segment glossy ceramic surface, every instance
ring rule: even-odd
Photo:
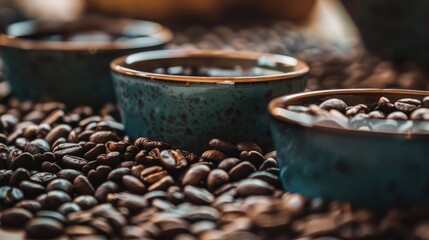
[[[277,96],[285,94],[303,91],[306,85],[306,79],[305,75],[308,71],[307,65],[293,58],[283,56],[249,52],[235,52],[195,50],[196,51],[157,51],[131,55],[114,61],[111,66],[117,96],[121,109],[123,120],[129,135],[134,138],[144,136],[168,142],[174,146],[195,151],[201,150],[211,138],[217,137],[235,142],[245,139],[256,142],[264,146],[271,146],[271,140],[266,107],[267,101]],[[205,77],[156,74],[144,70],[153,66],[166,67],[171,65],[188,66],[260,66],[268,62],[284,70],[284,74],[247,77]]]
[[[317,103],[330,98],[338,98],[343,100],[349,105],[361,103],[376,103],[381,96],[385,96],[392,101],[409,97],[420,99],[429,96],[429,92],[421,91],[398,90],[356,89],[349,90],[335,90],[304,93],[281,97],[271,101],[269,107],[273,137],[281,170],[280,174],[284,188],[288,191],[301,193],[310,197],[321,197],[326,199],[347,200],[354,204],[382,208],[396,204],[429,203],[429,163],[426,158],[429,154],[429,134],[404,134],[386,133],[316,127],[292,117],[291,112],[282,108],[291,105],[303,105],[313,103]]]
[[[19,98],[25,100],[57,100],[72,106],[84,104],[97,107],[107,102],[116,101],[109,69],[109,64],[112,59],[133,52],[160,49],[172,38],[171,32],[158,24],[150,22],[124,19],[88,18],[67,22],[55,22],[31,21],[12,24],[8,29],[8,35],[0,35],[0,54],[4,64],[4,76],[11,86],[14,94]],[[90,42],[52,41],[32,39],[27,38],[35,34],[50,34],[67,32],[86,31],[89,30],[104,31],[113,34],[127,36],[127,40],[112,42]]]

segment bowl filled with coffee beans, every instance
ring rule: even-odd
[[[285,94],[303,91],[306,85],[306,75],[309,69],[305,63],[292,57],[254,52],[249,52],[214,50],[163,50],[135,54],[117,59],[111,65],[115,88],[123,119],[128,133],[133,138],[143,135],[170,142],[171,144],[198,152],[196,143],[207,141],[216,136],[234,142],[241,138],[249,139],[265,147],[272,144],[269,128],[269,120],[266,108],[267,102],[273,98]]]
[[[276,98],[270,102],[269,107],[273,137],[281,169],[280,174],[284,188],[293,192],[298,192],[311,197],[321,197],[338,200],[347,200],[356,205],[364,205],[379,208],[391,205],[429,202],[429,162],[425,159],[429,152],[429,92],[408,90],[374,89],[346,89],[309,92]]]
[[[109,62],[115,58],[134,52],[161,49],[171,40],[172,34],[170,30],[159,24],[152,22],[128,19],[116,19],[96,17],[87,17],[69,21],[58,21],[36,20],[14,23],[8,27],[5,34],[0,34],[0,55],[4,63],[4,77],[10,84],[14,95],[23,100],[39,101],[44,100],[57,100],[72,106],[83,104],[100,107],[105,103],[116,101],[109,71]]]

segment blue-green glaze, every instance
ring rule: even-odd
[[[135,50],[120,50],[105,52],[73,51],[31,50],[8,47],[4,47],[0,49],[0,55],[4,64],[4,76],[11,86],[12,92],[18,99],[35,101],[46,100],[53,100],[60,101],[70,106],[87,105],[98,107],[108,102],[115,102],[115,95],[111,78],[109,66],[110,61],[120,56],[134,52]],[[147,50],[161,49],[164,46],[158,46]],[[138,52],[144,49],[137,49]]]
[[[350,201],[353,205],[383,208],[398,204],[429,203],[429,163],[427,159],[429,155],[429,138],[415,138],[402,135],[382,134],[360,134],[344,131],[335,131],[304,126],[271,116],[271,126],[275,147],[277,151],[280,168],[280,175],[284,189],[288,191],[300,193],[310,197],[320,197],[331,200],[343,200]],[[415,96],[410,92],[408,95],[398,95],[399,98]],[[384,94],[379,94],[374,98],[378,98]]]
[[[272,142],[269,125],[269,119],[266,107],[267,102],[276,96],[303,91],[306,85],[306,76],[301,76],[293,78],[270,81],[247,83],[226,84],[194,82],[182,82],[152,79],[142,76],[133,76],[118,72],[112,71],[117,98],[120,106],[123,121],[130,137],[135,138],[143,136],[158,140],[165,141],[176,147],[196,151],[204,149],[211,138],[221,138],[232,142],[245,141],[253,141],[264,147],[272,147]]]

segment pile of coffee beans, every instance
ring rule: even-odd
[[[0,105],[0,223],[1,229],[21,229],[29,239],[44,239],[65,236],[75,239],[299,239],[327,239],[320,237],[328,236],[332,239],[429,239],[429,207],[394,208],[382,214],[365,209],[352,209],[348,203],[307,198],[298,194],[284,192],[281,188],[276,152],[265,152],[257,145],[251,142],[231,143],[218,139],[210,140],[206,151],[199,155],[185,150],[177,149],[167,143],[142,137],[132,141],[125,135],[123,125],[119,122],[117,109],[112,105],[107,105],[98,111],[86,106],[68,110],[62,103],[37,103],[21,102],[15,99],[3,98]]]
[[[376,103],[364,103],[352,105],[347,105],[346,101],[336,98],[332,98],[324,101],[318,105],[312,104],[305,106],[290,105],[286,107],[289,110],[295,112],[313,116],[313,124],[317,126],[323,126],[339,128],[360,129],[358,130],[385,132],[404,133],[429,133],[429,96],[421,100],[412,98],[402,98],[392,103],[387,97],[381,97]]]
[[[396,88],[429,90],[429,83],[426,79],[428,75],[426,71],[414,64],[406,63],[393,63],[377,58],[366,52],[359,41],[355,44],[348,47],[341,47],[337,44],[321,40],[301,33],[292,23],[285,21],[263,24],[259,23],[251,25],[220,25],[212,27],[207,27],[196,25],[175,33],[175,38],[169,48],[178,48],[193,49],[197,48],[257,51],[294,56],[306,62],[310,67],[309,79],[307,89],[314,90],[342,88]]]

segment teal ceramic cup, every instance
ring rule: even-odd
[[[162,49],[166,43],[170,41],[172,37],[171,31],[156,23],[137,20],[100,18],[84,18],[65,22],[53,21],[29,21],[16,23],[9,26],[6,34],[0,35],[0,55],[4,64],[4,70],[3,74],[11,86],[13,94],[23,100],[31,100],[35,101],[52,100],[60,101],[72,106],[84,104],[96,107],[106,103],[115,101],[115,96],[110,74],[109,65],[112,60],[122,55],[149,50]]]
[[[263,146],[270,146],[272,142],[270,134],[269,121],[266,105],[270,99],[281,95],[303,91],[306,85],[306,75],[309,69],[306,64],[296,59],[285,56],[251,52],[216,51],[208,50],[167,50],[134,54],[114,60],[111,66],[117,98],[120,105],[122,117],[128,133],[133,138],[143,136],[168,142],[174,146],[198,152],[203,149],[211,138],[221,138],[232,142],[245,141],[253,141]]]
[[[399,133],[395,132],[365,131],[354,129],[342,129],[325,126],[317,126],[307,119],[311,116],[296,113],[286,110],[286,106],[299,105],[318,104],[325,100],[332,98],[340,98],[350,106],[362,103],[367,104],[376,104],[382,95],[393,101],[403,98],[413,98],[421,100],[429,94],[425,91],[400,90],[360,89],[348,89],[346,90],[332,90],[302,93],[276,98],[270,102],[269,107],[273,137],[280,167],[280,175],[283,186],[287,191],[300,193],[310,197],[320,197],[331,200],[346,200],[357,206],[367,206],[377,208],[383,208],[395,205],[419,203],[429,204],[429,163],[427,159],[429,155],[429,124],[425,121],[399,121],[399,124],[425,124],[426,131]]]

